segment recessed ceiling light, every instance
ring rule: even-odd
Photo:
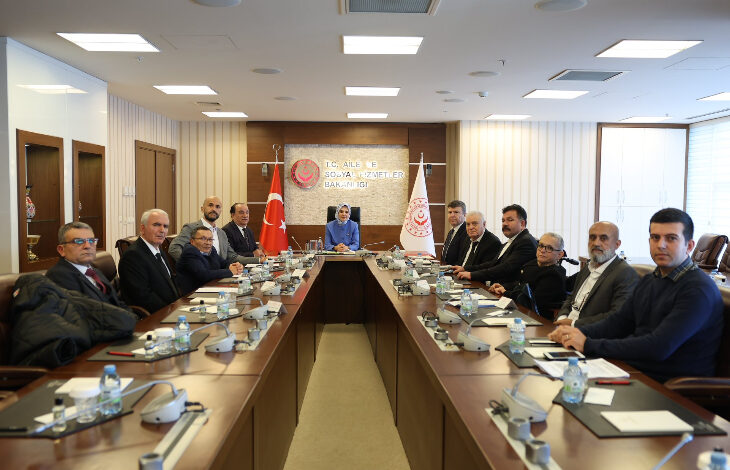
[[[577,10],[586,6],[588,0],[542,0],[535,3],[535,8],[543,11],[558,12],[564,12]]]
[[[60,36],[74,43],[80,47],[88,51],[110,51],[133,52],[160,52],[157,48],[138,34],[115,34],[93,33],[56,33]]]
[[[194,95],[217,95],[217,93],[208,86],[204,85],[156,85],[153,87],[167,94]]]
[[[522,120],[531,117],[531,115],[511,114],[492,114],[485,117],[486,120]]]
[[[227,7],[239,5],[241,2],[241,0],[192,0],[196,3],[204,6],[217,7]]]
[[[241,112],[231,112],[213,111],[209,112],[201,112],[206,116],[214,118],[244,118],[249,117],[245,113]]]
[[[596,55],[596,57],[623,58],[666,58],[703,42],[704,41],[644,40],[622,40],[612,46]]]
[[[588,91],[555,90],[535,90],[523,96],[523,98],[548,99],[573,99],[588,93]]]
[[[347,117],[350,119],[384,119],[388,117],[388,113],[347,113]]]
[[[730,101],[730,92],[722,92],[717,94],[698,99],[698,100],[703,101]]]
[[[439,94],[453,94],[456,93],[452,90],[437,90],[436,93]]]
[[[623,119],[619,122],[630,123],[655,123],[659,122],[664,121],[671,118],[668,116],[636,116]]]
[[[18,85],[19,87],[29,89],[42,94],[86,94],[87,92],[83,90],[73,87],[69,85]]]
[[[417,54],[424,37],[400,37],[378,36],[343,36],[343,53],[348,54]]]
[[[346,95],[351,96],[397,96],[399,92],[400,88],[398,87],[355,87],[349,86],[345,88]]]
[[[500,72],[488,71],[476,71],[468,73],[470,76],[483,78],[488,77],[492,77],[500,75]]]
[[[256,68],[251,70],[255,73],[262,74],[277,74],[282,72],[284,70],[277,68]]]
[[[464,99],[458,98],[448,98],[443,100],[443,101],[449,103],[460,103],[465,101]]]
[[[274,98],[275,100],[286,101],[293,101],[297,99],[296,97],[286,96],[279,96]]]

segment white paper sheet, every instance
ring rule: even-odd
[[[611,389],[602,388],[594,387],[589,387],[584,397],[583,401],[584,403],[600,405],[606,406],[610,406],[612,402],[613,398],[615,394],[615,390]]]
[[[305,269],[295,269],[292,273],[292,277],[296,277],[301,278],[305,275],[306,271]]]
[[[194,292],[197,293],[215,293],[224,292],[229,293],[233,292],[233,293],[237,292],[237,287],[201,287]]]
[[[629,374],[622,369],[601,358],[583,361],[579,361],[579,365],[583,371],[587,373],[587,379],[602,378],[628,378]],[[568,361],[547,361],[537,360],[535,361],[539,368],[552,377],[557,378],[561,378],[565,369],[568,365]]]
[[[267,311],[272,312],[279,312],[280,309],[282,305],[282,303],[277,301],[270,300],[266,303],[267,309]]]
[[[536,359],[544,359],[544,352],[569,352],[570,350],[563,347],[557,346],[555,347],[525,347],[525,352],[531,356]]]
[[[60,387],[54,392],[57,394],[67,394],[71,392],[74,388],[80,387],[99,385],[100,377],[76,377],[69,380]],[[123,391],[133,380],[132,378],[121,378],[121,385]]]
[[[679,418],[668,410],[654,410],[652,411],[607,411],[601,412],[602,416],[621,432],[693,432],[693,427]]]
[[[192,305],[190,306],[195,306],[199,305],[201,300],[206,304],[216,304],[217,300],[217,298],[209,297],[192,297],[190,301]]]

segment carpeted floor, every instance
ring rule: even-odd
[[[360,324],[332,324],[325,327],[302,407],[299,423],[294,435],[284,470],[335,470],[380,469],[409,470],[409,466],[400,440],[382,381],[378,371],[364,327]]]

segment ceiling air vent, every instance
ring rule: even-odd
[[[550,78],[549,81],[581,81],[602,82],[614,79],[627,72],[624,71],[606,71],[584,70],[565,70]]]
[[[440,0],[341,0],[341,12],[345,14],[354,13],[409,13],[435,15]]]

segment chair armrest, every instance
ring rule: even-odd
[[[691,399],[704,397],[708,399],[713,399],[713,401],[721,401],[730,403],[730,377],[681,377],[669,380],[664,385],[669,389]]]
[[[136,314],[139,319],[142,319],[150,316],[151,315],[149,311],[140,306],[135,306],[129,306],[129,308]]]
[[[26,385],[36,379],[43,376],[49,372],[48,369],[40,367],[18,366],[0,366],[0,389],[5,390],[16,390]]]

